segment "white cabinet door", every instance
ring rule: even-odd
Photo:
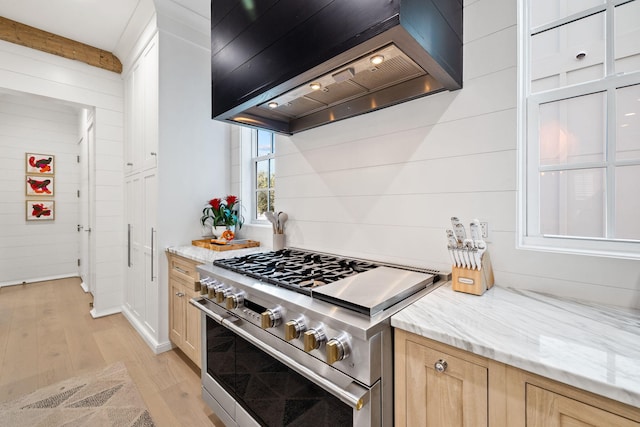
[[[129,175],[135,171],[136,161],[135,156],[136,146],[136,134],[135,127],[138,120],[136,116],[137,113],[135,109],[137,107],[135,101],[135,76],[140,64],[136,64],[132,70],[125,78],[125,129],[124,152],[124,169],[125,175]]]
[[[127,244],[125,256],[126,264],[126,283],[124,295],[125,305],[133,315],[140,319],[144,317],[145,310],[144,301],[143,270],[143,259],[142,255],[143,241],[142,207],[142,186],[141,177],[138,173],[129,177],[125,181],[125,200],[126,206],[125,210],[126,222]]]
[[[142,107],[143,115],[142,121],[143,135],[141,154],[142,165],[144,170],[156,167],[157,163],[158,135],[158,109],[159,77],[158,45],[156,36],[152,40],[142,54],[141,63],[144,79]]]
[[[125,163],[124,170],[126,175],[156,167],[157,163],[158,131],[158,93],[159,89],[158,54],[157,35],[149,42],[125,79],[125,146],[124,157]]]
[[[147,327],[156,335],[158,328],[159,285],[158,278],[158,259],[157,232],[156,216],[157,208],[157,169],[152,169],[144,173],[142,177],[143,197],[143,205],[142,210],[143,214],[144,256],[144,303],[146,311],[144,317],[144,321]]]

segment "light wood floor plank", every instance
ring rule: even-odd
[[[176,349],[156,356],[121,314],[94,319],[89,315],[91,295],[84,292],[78,279],[60,280],[0,288],[0,402],[8,401],[47,385],[103,368],[118,361],[123,361],[142,396],[154,420],[159,427],[200,426],[224,426],[201,399],[200,373],[197,367]]]

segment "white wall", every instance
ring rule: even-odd
[[[230,168],[230,125],[211,120],[210,81],[210,26],[208,17],[204,17],[167,0],[157,1],[159,36],[159,136],[158,159],[158,242],[157,247],[160,252],[171,246],[191,244],[191,240],[201,238],[200,216],[206,202],[217,195],[226,194],[229,188]],[[160,253],[159,260],[158,277],[160,301],[159,308],[159,343],[168,342],[168,268],[166,255]]]
[[[79,184],[79,172],[76,157],[79,153],[79,111],[69,106],[30,96],[11,94],[0,94],[0,180],[3,184],[0,188],[0,286],[33,282],[77,275],[77,261],[79,257],[77,225],[79,208],[76,194]],[[25,152],[54,155],[54,196],[25,196]],[[55,219],[51,221],[25,221],[25,199],[55,200]]]
[[[640,307],[640,263],[635,261],[516,250],[517,186],[517,126],[516,119],[517,71],[517,51],[516,2],[507,0],[464,1],[464,88],[454,92],[441,93],[288,137],[277,136],[277,207],[289,214],[287,238],[290,245],[413,265],[451,270],[446,248],[445,229],[450,227],[450,216],[458,216],[467,224],[473,217],[489,222],[489,244],[498,285],[539,290],[544,292],[622,306]]]
[[[0,40],[0,88],[57,99],[90,108],[95,106],[96,128],[95,156],[101,160],[96,165],[96,183],[94,197],[97,205],[105,207],[96,211],[93,229],[94,247],[96,255],[96,276],[93,313],[98,316],[120,311],[122,296],[122,258],[122,247],[124,243],[123,219],[122,159],[123,151],[123,83],[119,74],[106,71],[81,63],[6,42]]]

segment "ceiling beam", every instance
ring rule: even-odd
[[[51,33],[5,18],[0,16],[0,39],[27,47],[35,49],[66,58],[80,61],[93,66],[117,73],[122,73],[122,65],[120,61],[113,53],[106,51]]]

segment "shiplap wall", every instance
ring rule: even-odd
[[[489,222],[489,244],[498,285],[537,290],[554,294],[621,306],[640,307],[640,265],[638,261],[516,250],[517,188],[517,3],[510,0],[479,0],[464,2],[464,88],[458,91],[437,94],[288,137],[277,136],[277,208],[289,213],[287,236],[289,245],[412,265],[451,269],[446,246],[445,229],[450,227],[450,216],[459,216],[466,224],[474,217]]]
[[[76,228],[79,210],[77,195],[79,172],[76,157],[79,153],[78,110],[65,105],[33,97],[5,94],[0,96],[0,180],[3,184],[0,189],[0,284],[13,284],[59,277],[69,277],[77,274],[78,247],[79,242]],[[25,221],[25,152],[55,155],[54,197],[28,197],[28,199],[55,200],[55,221]]]
[[[6,42],[0,40],[0,88],[54,99],[94,109],[95,115],[95,157],[101,160],[96,163],[94,192],[93,197],[98,208],[92,226],[92,249],[96,255],[93,316],[100,316],[120,311],[122,300],[122,248],[124,244],[123,215],[123,186],[121,177],[123,172],[123,83],[120,75],[81,63]],[[74,228],[74,240],[77,235]]]

